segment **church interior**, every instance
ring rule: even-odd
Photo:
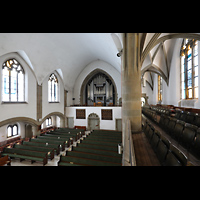
[[[200,33],[195,33],[0,33],[0,162],[0,166],[200,166],[200,110],[199,91],[200,79],[198,79],[200,58],[198,55],[200,51]]]

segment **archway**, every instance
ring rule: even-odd
[[[88,103],[87,99],[88,97],[86,93],[88,93],[87,85],[94,79],[92,78],[99,77],[97,76],[105,77],[105,84],[101,86],[99,86],[99,90],[104,89],[105,86],[109,84],[111,85],[110,88],[112,95],[107,95],[107,93],[106,92],[103,94],[97,94],[91,97],[90,96],[91,101],[90,105],[99,101],[105,106],[109,104],[109,103],[114,105],[117,104],[117,88],[115,83],[113,79],[108,73],[101,69],[96,69],[89,73],[88,75],[84,80],[81,87],[80,94],[80,104],[83,105],[87,105]],[[106,91],[106,89],[104,90]]]
[[[25,127],[25,138],[31,138],[33,135],[32,129],[32,125],[28,124],[26,124]]]
[[[100,129],[100,120],[99,116],[95,113],[91,113],[88,117],[88,129],[91,130],[96,130]]]

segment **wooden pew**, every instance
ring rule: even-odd
[[[0,166],[4,166],[6,164],[9,166],[11,166],[11,161],[9,157],[8,156],[8,155],[5,156],[0,158]]]
[[[48,160],[47,153],[43,152],[36,151],[24,150],[13,148],[4,148],[3,152],[2,153],[3,157],[4,156],[8,155],[11,159],[14,158],[19,158],[20,160],[20,162],[26,159],[29,160],[31,160],[31,163],[38,161],[36,162],[42,162],[43,166],[47,164]]]

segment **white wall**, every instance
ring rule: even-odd
[[[98,68],[107,72],[113,79],[116,85],[117,89],[118,97],[118,101],[121,96],[121,73],[118,71],[111,65],[106,62],[105,62],[101,60],[97,60],[99,61],[95,61],[86,66],[84,69],[79,75],[75,82],[73,96],[75,99],[74,103],[76,104],[80,104],[80,93],[81,87],[83,82],[87,76],[87,75],[93,71]]]
[[[2,66],[5,61],[9,59],[14,58],[19,61],[25,72],[25,101],[28,103],[22,103],[24,104],[18,103],[13,104],[11,103],[2,103],[2,76],[0,76],[0,113],[1,111],[0,117],[0,121],[15,117],[28,117],[36,120],[37,102],[37,84],[35,76],[32,70],[31,69],[18,53],[9,53],[2,56],[0,56],[0,75],[2,75]]]
[[[180,51],[182,40],[183,39],[180,39],[176,41],[176,45],[175,45],[173,54],[170,67],[169,82],[169,86],[163,79],[163,99],[162,104],[163,104],[186,107],[195,108],[200,108],[200,101],[199,99],[191,100],[181,100],[180,97]],[[157,95],[158,93],[158,83],[157,74],[154,74],[154,87],[153,92],[147,83],[145,87],[142,87],[142,93],[146,93],[146,94],[149,98],[149,104],[154,104],[154,105],[158,103]],[[199,83],[199,95],[200,93],[200,42],[198,42],[199,61],[199,65],[198,69],[199,77],[198,81]]]
[[[100,120],[100,129],[105,129],[116,130],[116,118],[120,118],[121,120],[121,107],[66,107],[66,117],[74,117],[74,126],[86,126],[88,129],[88,117],[91,113],[95,113],[99,116]],[[110,109],[114,110],[112,112],[113,120],[102,120],[101,115],[101,109]],[[85,109],[86,111],[86,119],[76,119],[76,109]]]
[[[42,118],[43,118],[49,114],[53,112],[62,112],[60,113],[64,114],[64,87],[63,82],[59,74],[55,71],[51,73],[53,73],[55,73],[58,79],[59,88],[59,92],[58,94],[59,98],[59,102],[53,103],[49,103],[48,100],[48,84],[49,76],[52,74],[50,73],[45,79],[42,84]]]
[[[18,53],[9,53],[0,57],[0,66],[2,66],[5,61],[11,58],[14,58],[19,61],[25,72],[25,103],[2,103],[2,76],[0,76],[0,110],[1,112],[0,117],[0,121],[2,121],[16,117],[25,117],[37,120],[37,81],[34,73],[28,65]],[[48,103],[48,82],[49,76],[47,76],[43,82],[42,93],[42,118],[53,112],[60,112],[64,115],[64,86],[63,81],[59,74],[55,70],[55,74],[57,75],[59,86],[59,103]],[[13,121],[10,125],[17,123],[19,130],[19,134],[21,137],[25,137],[25,124],[28,122],[17,121]],[[3,141],[7,139],[7,127],[9,124],[0,127],[0,141]],[[60,124],[60,120],[57,120],[55,116],[54,122]],[[2,67],[0,67],[0,74],[2,74]]]
[[[153,73],[152,72],[152,76],[154,81],[153,90],[151,88],[148,83],[146,83],[144,88],[143,85],[141,86],[142,90],[142,93],[146,94],[148,97],[148,103],[150,104],[154,104],[152,105],[156,104],[157,100],[157,83],[156,78],[157,80],[157,75]],[[146,78],[149,82],[151,82],[148,76],[148,72],[146,72],[144,76],[146,82]]]
[[[19,134],[15,137],[21,136],[23,139],[25,136],[25,123],[21,122],[14,122],[10,124],[9,125],[12,125],[17,124],[18,128],[18,132]],[[7,125],[3,125],[5,126],[0,127],[0,142],[6,140],[10,139],[11,138],[7,138],[7,129],[8,125]]]

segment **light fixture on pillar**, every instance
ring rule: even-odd
[[[121,57],[123,52],[123,48],[118,54],[117,52],[117,57]]]
[[[75,98],[72,98],[73,102],[73,106],[74,104]]]

